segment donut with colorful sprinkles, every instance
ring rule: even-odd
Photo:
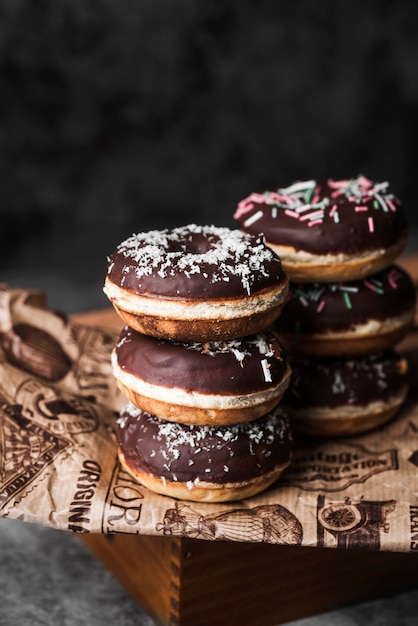
[[[370,431],[386,423],[396,415],[405,402],[409,387],[407,376],[408,365],[406,360],[394,351],[390,350],[382,353],[349,359],[316,359],[300,357],[291,359],[292,373],[291,382],[280,406],[288,415],[295,433],[317,437],[351,436]]]
[[[117,422],[116,433],[119,460],[125,471],[150,490],[160,494],[186,500],[208,502],[223,502],[251,497],[266,489],[278,479],[291,460],[293,440],[287,417],[278,407],[257,420],[230,426],[196,426],[166,421],[147,413],[128,403],[122,410]]]
[[[288,187],[262,193],[254,193],[240,201],[234,215],[243,231],[257,235],[263,234],[267,244],[279,255],[289,279],[294,282],[328,282],[356,280],[377,272],[391,264],[404,249],[407,237],[407,224],[400,201],[391,193],[387,182],[376,183],[361,175],[356,178],[341,180],[329,179],[325,181],[310,180],[293,183]]]
[[[263,237],[224,227],[191,225],[136,234],[119,244],[109,260],[104,288],[105,293],[124,322],[139,332],[157,337],[181,341],[205,341],[231,339],[256,333],[270,325],[282,311],[288,292],[288,280],[278,255],[266,245]]]
[[[348,281],[336,283],[291,283],[287,303],[282,313],[273,326],[274,331],[289,353],[326,357],[344,357],[364,355],[373,352],[380,352],[393,347],[402,340],[413,326],[416,307],[416,293],[414,284],[408,273],[398,265],[392,265],[382,271],[357,281]]]

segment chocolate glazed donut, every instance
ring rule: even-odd
[[[281,340],[289,353],[325,357],[359,356],[374,352],[382,352],[395,346],[413,326],[416,306],[416,296],[415,287],[408,273],[398,266],[392,265],[384,270],[359,281],[350,281],[338,283],[317,283],[301,284],[291,283],[288,300],[282,313],[274,325],[274,331]]]
[[[354,435],[368,431],[387,422],[399,411],[405,400],[408,392],[407,371],[407,362],[394,351],[353,359],[328,359],[296,358],[292,359],[292,375],[291,382],[281,404],[288,414],[295,432],[312,436],[337,436]]]
[[[362,175],[354,179],[337,181],[333,180],[320,181],[312,180],[295,183],[288,187],[266,192],[262,194],[254,193],[240,202],[234,216],[244,231],[254,234],[263,233],[267,243],[282,259],[283,266],[290,280],[296,282],[356,280],[378,271],[391,264],[403,250],[407,236],[407,224],[399,200],[388,191],[388,183],[374,183]]]
[[[292,438],[287,417],[278,409],[253,422],[223,427],[193,426],[165,421],[142,411],[129,403],[121,412],[116,431],[119,448],[119,456],[122,466],[141,483],[158,493],[188,500],[218,502],[239,499],[255,495],[276,481],[291,460]]]
[[[286,355],[280,343],[272,333],[267,331],[239,339],[215,342],[175,342],[148,337],[126,326],[121,333],[112,355],[113,372],[118,385],[130,401],[138,407],[167,420],[200,425],[216,424],[223,425],[253,420],[268,412],[278,404],[289,383],[290,369]]]
[[[133,235],[118,246],[109,261],[104,291],[125,323],[142,333],[163,338],[181,341],[203,341],[229,339],[255,333],[271,324],[281,312],[288,290],[288,281],[278,257],[266,246],[262,237],[257,237],[226,228],[190,225],[170,230],[154,231]]]

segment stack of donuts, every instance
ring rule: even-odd
[[[264,233],[266,242],[280,257],[290,281],[289,298],[283,312],[274,324],[274,332],[286,348],[292,367],[292,380],[281,405],[288,411],[295,432],[311,436],[339,436],[354,435],[374,429],[391,419],[404,403],[408,391],[406,361],[400,357],[395,348],[413,325],[415,310],[415,289],[411,278],[396,262],[406,243],[407,226],[400,202],[388,189],[388,183],[375,183],[363,176],[348,180],[302,181],[278,190],[252,194],[240,202],[234,216],[245,233]]]
[[[292,436],[288,420],[279,405],[290,381],[290,367],[285,351],[270,328],[280,315],[287,299],[289,282],[279,258],[265,243],[263,238],[228,228],[190,224],[182,227],[136,234],[119,244],[109,260],[104,290],[125,325],[112,352],[113,375],[128,400],[117,421],[118,454],[122,467],[141,483],[153,491],[181,499],[216,502],[240,499],[259,493],[277,480],[291,459]]]

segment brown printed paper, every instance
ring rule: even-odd
[[[180,501],[151,492],[134,481],[120,466],[117,459],[114,426],[118,411],[127,401],[117,389],[111,371],[110,354],[117,337],[114,332],[84,326],[48,310],[42,293],[3,287],[0,295],[0,516],[82,533],[123,533],[187,537],[208,540],[224,540],[391,551],[418,551],[418,390],[414,385],[414,348],[406,341],[405,354],[410,363],[411,391],[408,401],[396,419],[384,428],[364,436],[341,440],[296,441],[292,463],[277,484],[258,496],[238,502],[215,504]]]

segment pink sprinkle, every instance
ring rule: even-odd
[[[368,207],[363,205],[359,205],[355,207],[355,212],[359,212],[368,211]]]
[[[268,196],[267,197],[269,200],[279,204],[282,203],[294,202],[295,198],[288,194],[279,194],[275,192],[270,192]]]
[[[300,215],[296,212],[289,209],[285,209],[283,213],[289,216],[298,219],[300,218]]]
[[[368,190],[373,187],[373,185],[372,181],[364,176],[359,176],[357,180],[358,184],[365,189]]]
[[[247,213],[251,211],[254,207],[254,203],[265,204],[266,199],[264,195],[256,193],[252,193],[250,196],[240,201],[237,207],[237,209],[234,215],[234,219],[238,219]]]
[[[329,214],[330,217],[333,217],[338,208],[338,206],[339,205],[335,204],[331,207]]]
[[[346,180],[336,181],[332,179],[328,179],[327,183],[330,188],[336,189],[340,189],[348,186],[350,182],[350,180]]]
[[[397,289],[398,287],[397,282],[396,282],[401,276],[400,272],[399,272],[395,269],[394,269],[389,273],[388,277],[388,281],[390,285],[393,289]]]
[[[317,313],[320,313],[323,309],[325,307],[326,303],[325,299],[323,299],[318,305],[317,309],[316,310]]]
[[[317,219],[319,220],[309,222],[308,225],[310,227],[314,226],[315,225],[321,224],[323,223],[323,219]]]
[[[368,224],[369,230],[372,234],[374,231],[374,222],[372,217],[369,217],[368,220]]]
[[[391,200],[387,199],[386,198],[386,202],[390,209],[394,212],[398,211],[397,210],[397,208]]]
[[[239,203],[236,211],[235,212],[233,217],[236,219],[239,219],[254,208],[254,204],[250,202],[247,201],[249,200],[244,200]]]
[[[312,204],[316,204],[318,203],[320,199],[320,195],[319,188],[320,187],[316,186],[314,192],[311,202]]]
[[[313,220],[317,218],[322,219],[324,214],[323,210],[321,208],[320,210],[314,211],[310,213],[308,213],[300,217],[300,221]]]
[[[372,283],[367,280],[364,280],[363,283],[364,285],[373,291],[377,292],[377,287]]]

